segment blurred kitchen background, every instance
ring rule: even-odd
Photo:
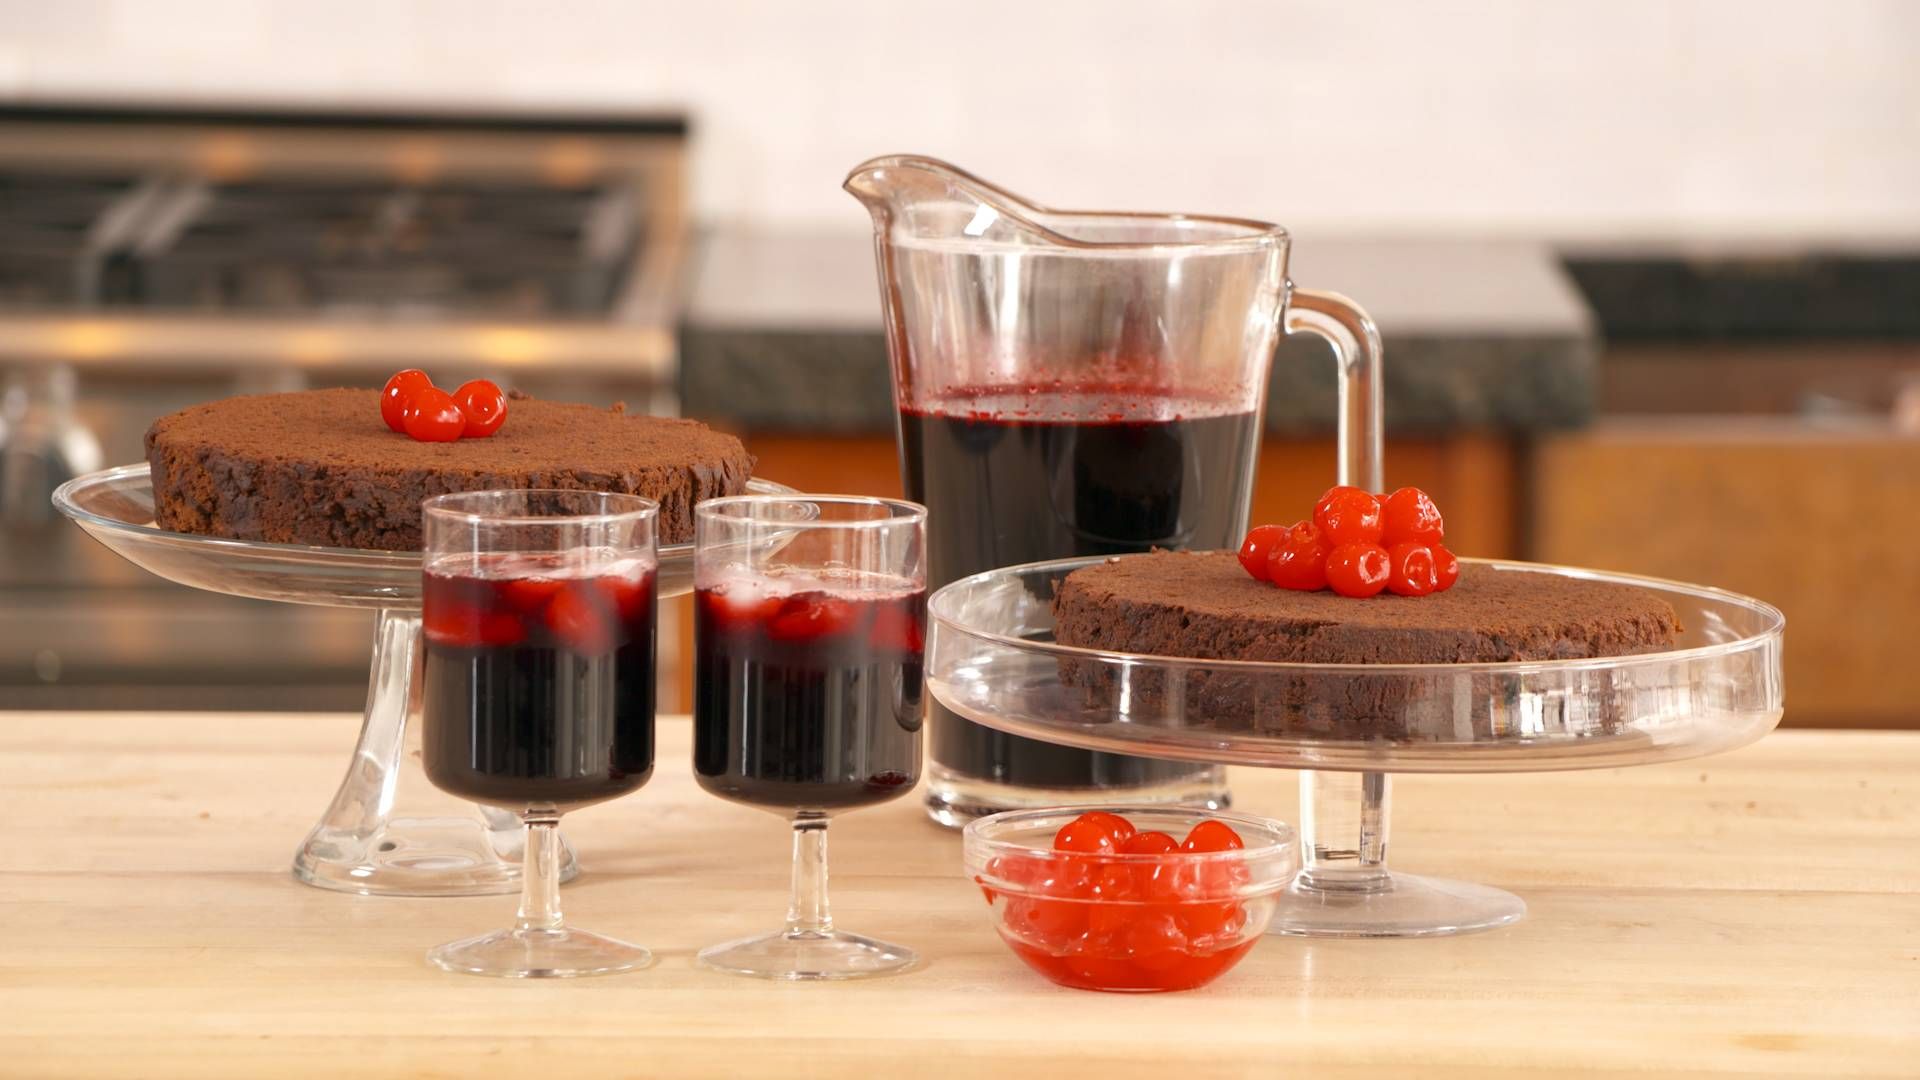
[[[137,461],[146,424],[183,404],[246,390],[380,382],[393,368],[422,365],[449,382],[485,374],[540,394],[691,414],[742,433],[766,476],[814,490],[899,492],[866,213],[838,187],[849,166],[880,152],[930,152],[1056,206],[1201,210],[1278,220],[1295,232],[1294,280],[1352,295],[1374,313],[1387,342],[1390,483],[1426,486],[1446,508],[1457,551],[1582,564],[1713,583],[1777,601],[1789,614],[1790,723],[1873,727],[1912,721],[1920,687],[1920,336],[1920,5],[1902,0],[1640,0],[1150,3],[1137,0],[613,3],[0,1],[0,702],[9,707],[358,708],[364,691],[369,622],[363,615],[230,599],[170,586],[124,563],[51,514],[46,493],[72,471]],[[1331,360],[1297,340],[1277,355],[1254,520],[1294,516],[1333,476]]]

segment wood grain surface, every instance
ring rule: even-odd
[[[918,947],[925,967],[895,978],[834,985],[778,985],[702,971],[692,961],[700,946],[774,925],[784,909],[786,830],[776,818],[707,798],[691,782],[686,721],[662,719],[661,766],[645,790],[567,819],[586,871],[563,895],[575,923],[650,945],[661,960],[639,974],[553,983],[503,982],[438,973],[422,957],[431,944],[506,924],[512,899],[367,899],[315,891],[287,877],[288,856],[333,789],[353,741],[354,718],[330,715],[0,714],[0,765],[14,825],[0,869],[0,1076],[528,1076],[1105,1077],[1681,1074],[1920,1076],[1920,734],[1780,732],[1739,753],[1691,763],[1595,773],[1402,779],[1395,790],[1394,865],[1499,884],[1527,898],[1529,919],[1484,935],[1413,941],[1265,940],[1240,967],[1201,992],[1130,997],[1060,990],[1026,971],[995,938],[978,892],[958,876],[959,838],[925,822],[912,798],[848,816],[834,826],[835,913],[841,925]],[[1295,780],[1286,772],[1235,771],[1238,806],[1293,819]]]

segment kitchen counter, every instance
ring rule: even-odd
[[[1367,308],[1381,329],[1386,348],[1388,426],[1397,435],[1488,429],[1530,431],[1580,426],[1594,411],[1594,362],[1599,342],[1593,318],[1550,247],[1526,242],[1411,241],[1296,238],[1289,275],[1302,287],[1345,293]],[[870,236],[865,233],[802,234],[719,231],[699,244],[679,330],[682,412],[758,431],[845,433],[891,432],[893,411]],[[1331,355],[1318,339],[1296,335],[1281,339],[1270,384],[1267,426],[1274,435],[1318,435],[1332,429],[1336,388]]]
[[[0,713],[0,759],[17,821],[0,887],[0,1073],[25,1076],[740,1075],[757,1070],[812,1077],[1315,1075],[1491,1075],[1515,1071],[1912,1076],[1920,1039],[1920,734],[1778,732],[1751,748],[1714,759],[1614,772],[1405,779],[1396,788],[1395,865],[1489,882],[1521,893],[1532,909],[1524,923],[1476,936],[1410,941],[1267,940],[1216,985],[1190,994],[1129,997],[1060,990],[1026,971],[994,937],[978,892],[957,876],[959,837],[926,824],[912,798],[845,817],[834,829],[835,908],[840,924],[918,947],[927,964],[901,977],[845,984],[787,985],[732,978],[694,967],[699,946],[775,925],[783,910],[788,838],[775,818],[705,796],[691,782],[686,720],[662,719],[660,771],[642,792],[567,819],[586,872],[562,894],[575,922],[652,946],[660,962],[637,974],[554,983],[512,983],[441,974],[423,961],[429,945],[506,924],[512,899],[361,899],[295,885],[285,869],[293,847],[332,791],[356,721],[344,715]],[[1293,774],[1235,771],[1236,805],[1293,818]]]

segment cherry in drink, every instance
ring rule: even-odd
[[[695,773],[701,787],[732,801],[778,810],[841,810],[889,800],[910,790],[919,773],[923,708],[922,662],[926,592],[910,582],[875,575],[823,570],[800,575],[742,575],[696,592]]]
[[[988,569],[1054,558],[1143,552],[1156,548],[1232,548],[1244,530],[1258,440],[1255,411],[1111,386],[1075,390],[951,391],[942,399],[900,411],[903,474],[909,497],[929,506],[929,580],[934,587]],[[993,731],[935,707],[931,758],[959,776],[1036,789],[1136,788],[1178,783],[1211,770],[1206,766],[1073,749]]]
[[[428,566],[422,583],[425,650],[424,763],[431,782],[450,793],[516,811],[543,806],[564,810],[620,796],[645,784],[653,769],[655,693],[655,574],[649,563],[577,551],[558,554],[509,553],[452,556]]]

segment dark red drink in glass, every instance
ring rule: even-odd
[[[423,582],[425,653],[424,763],[432,783],[448,792],[517,811],[539,804],[568,809],[622,795],[645,784],[653,768],[655,691],[655,573],[649,565],[632,559],[584,560],[574,551],[563,556],[520,554],[457,556],[428,567]]]
[[[423,501],[422,625],[424,642],[422,757],[429,780],[446,792],[515,812],[524,824],[521,901],[513,927],[440,945],[428,952],[429,962],[446,971],[511,978],[571,977],[633,970],[652,963],[650,951],[630,943],[566,925],[561,913],[559,820],[568,810],[630,793],[650,778],[654,760],[655,656],[658,503],[635,496],[573,489],[506,489],[442,494]]]
[[[844,810],[892,799],[908,791],[919,774],[925,591],[909,582],[852,574],[811,579],[795,591],[777,577],[744,578],[696,592],[695,773],[702,788],[733,801],[772,809]]]
[[[912,949],[836,928],[827,905],[827,829],[837,815],[906,795],[920,775],[925,624],[925,509],[917,504],[856,495],[732,496],[704,501],[695,508],[696,657],[694,770],[699,785],[718,796],[784,816],[792,828],[794,855],[786,926],[778,930],[711,946],[697,954],[701,964],[730,973],[788,980],[861,978],[901,971],[917,961]]]

